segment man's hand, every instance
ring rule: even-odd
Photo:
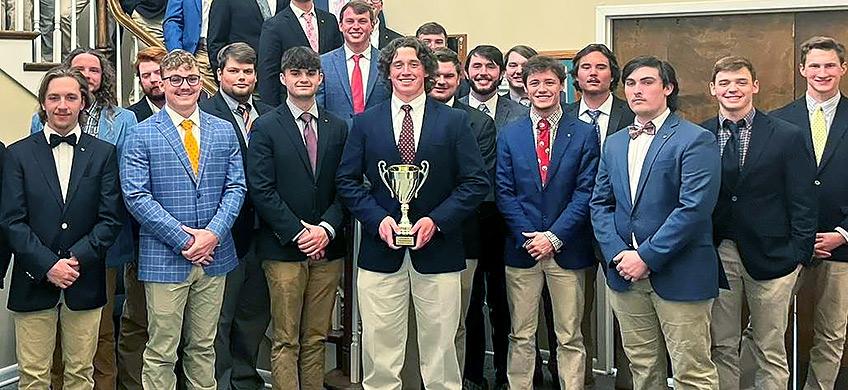
[[[612,260],[617,263],[616,269],[622,277],[626,280],[633,282],[647,278],[650,274],[650,270],[645,262],[642,260],[637,251],[633,250],[628,250],[620,252],[620,253]]]
[[[311,256],[307,256],[310,263],[315,263],[320,262],[327,259],[324,258],[326,254],[325,250],[320,250],[315,254]]]
[[[58,260],[51,268],[46,275],[49,281],[61,289],[65,289],[72,285],[79,276],[79,262],[73,257],[71,258],[63,258]]]
[[[306,231],[298,237],[297,242],[299,250],[311,258],[324,250],[330,241],[327,232],[323,227],[316,225],[312,225],[305,222],[301,222]]]
[[[814,255],[819,258],[825,259],[831,257],[831,252],[839,246],[846,244],[844,237],[839,232],[829,232],[825,233],[817,233],[814,248]]]
[[[548,259],[553,257],[554,249],[553,245],[543,232],[524,232],[521,234],[528,238],[528,242],[524,246],[525,250],[537,261]]]
[[[193,237],[193,241],[190,247],[182,252],[182,255],[191,262],[196,265],[208,265],[212,260],[212,255],[216,246],[218,245],[218,238],[210,231],[206,229],[194,229],[183,225],[182,229]]]
[[[436,226],[434,221],[429,217],[423,217],[414,224],[411,231],[416,237],[416,245],[410,249],[415,250],[420,249],[427,245],[436,231]]]
[[[380,238],[386,243],[388,247],[394,250],[400,249],[400,247],[394,245],[394,235],[399,229],[394,219],[390,216],[386,216],[381,222],[378,230]]]

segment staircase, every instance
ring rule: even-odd
[[[22,87],[29,91],[33,96],[37,96],[39,84],[45,72],[57,64],[53,63],[34,63],[32,49],[34,40],[39,36],[39,32],[21,31],[0,31],[0,66],[0,71],[5,73]]]

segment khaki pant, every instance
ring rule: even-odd
[[[133,20],[139,24],[142,28],[160,42],[164,44],[163,27],[163,23],[164,21],[162,16],[156,18],[150,19],[146,18],[141,15],[136,11],[134,11],[131,16]],[[139,46],[144,46],[142,42]]]
[[[742,333],[741,321],[743,303],[747,302],[750,314],[751,337],[755,347],[753,350],[756,363],[755,388],[759,390],[786,390],[789,380],[789,372],[784,341],[784,337],[788,323],[789,306],[793,288],[799,273],[798,269],[783,277],[761,281],[755,280],[746,272],[736,245],[733,241],[724,240],[717,249],[730,285],[730,290],[720,290],[720,296],[713,302],[711,332],[712,344],[712,359],[718,369],[720,390],[738,390],[740,386],[740,345]]]
[[[675,390],[688,390],[692,389],[713,390],[718,389],[718,376],[715,365],[710,359],[710,323],[712,299],[700,301],[688,302],[669,301],[661,298],[653,290],[649,279],[633,282],[628,292],[619,292],[609,289],[611,305],[619,321],[624,349],[629,360],[633,379],[634,390],[648,390],[665,389],[667,372],[666,346],[671,358]]]
[[[93,362],[94,366],[94,390],[115,390],[116,382],[115,331],[113,318],[118,268],[108,267],[106,271],[106,289],[107,303],[102,309],[96,351]],[[53,390],[63,390],[63,376],[64,366],[62,356],[62,335],[61,331],[57,335],[56,346],[54,350],[51,380]]]
[[[466,331],[465,322],[471,299],[471,294],[474,276],[478,263],[478,259],[466,259],[466,269],[460,272],[460,277],[461,285],[460,289],[461,293],[461,304],[460,311],[459,326],[456,333],[455,344],[460,372],[464,372],[464,366],[466,351]],[[410,330],[410,335],[415,335],[414,330]]]
[[[210,67],[210,62],[206,46],[198,49],[195,54],[198,64],[198,69],[202,75],[212,80],[215,80],[213,72]]]
[[[148,340],[147,327],[147,312],[144,285],[138,278],[138,266],[134,261],[126,264],[124,277],[125,299],[121,319],[121,324],[118,342],[118,353],[117,362],[119,382],[118,389],[125,390],[138,390],[142,389],[141,375],[143,363],[143,353]]]
[[[268,285],[271,311],[273,337],[271,351],[271,368],[275,389],[308,390],[323,390],[324,379],[325,341],[329,332],[336,291],[339,284],[344,264],[342,258],[330,261],[312,262],[307,261],[289,262],[270,260],[263,261],[262,265]]]
[[[177,349],[182,337],[184,347],[182,359],[188,389],[214,390],[216,386],[214,371],[215,356],[214,343],[225,285],[225,275],[213,276],[206,275],[202,267],[194,266],[185,281],[178,283],[160,283],[148,282],[144,284],[147,303],[149,340],[143,355],[142,383],[145,390],[163,390],[174,389],[176,385],[174,366],[177,359]]]
[[[22,390],[42,390],[50,388],[52,360],[57,338],[57,331],[61,328],[61,342],[63,351],[60,357],[63,361],[63,380],[66,388],[74,390],[86,390],[94,388],[93,361],[97,346],[98,332],[101,315],[101,308],[89,310],[75,311],[68,309],[66,305],[59,305],[61,307],[35,312],[13,314],[16,338],[16,352],[20,379],[17,387]]]
[[[821,296],[816,300],[813,322],[814,331],[813,344],[810,350],[810,362],[804,390],[833,390],[840,367],[846,335],[846,326],[848,326],[848,263],[832,261],[823,261],[816,270],[819,276],[817,283]]]
[[[585,361],[586,353],[583,343],[581,325],[584,309],[584,288],[586,281],[586,269],[571,270],[562,268],[554,260],[544,260],[527,269],[506,266],[506,283],[508,303],[511,316],[511,328],[507,370],[508,383],[511,389],[532,389],[535,358],[535,339],[539,315],[539,306],[543,284],[546,282],[552,298],[553,320],[556,336],[557,368],[560,385],[565,389],[584,389]]]
[[[461,375],[456,357],[455,335],[458,327],[461,308],[461,289],[460,272],[453,272],[437,274],[420,274],[413,268],[408,252],[400,269],[393,273],[381,273],[358,269],[357,289],[362,321],[363,369],[363,386],[364,390],[381,389],[400,389],[404,385],[399,377],[404,362],[405,346],[407,340],[409,309],[415,310],[417,338],[420,357],[420,371],[425,387],[429,390],[459,390],[461,386]]]

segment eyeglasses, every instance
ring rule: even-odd
[[[174,87],[180,87],[184,81],[188,83],[189,86],[196,86],[200,83],[201,79],[200,75],[190,75],[185,77],[178,75],[172,75],[165,78],[169,81],[170,85]]]

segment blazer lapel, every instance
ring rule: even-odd
[[[378,67],[378,61],[380,54],[379,50],[375,49],[372,45],[371,50],[371,57],[369,69],[369,77],[368,77],[364,100],[367,106],[368,99],[369,99],[376,85],[376,80],[380,77],[380,73]]]
[[[330,137],[332,136],[328,127],[329,121],[326,116],[327,115],[323,110],[319,110],[319,116],[315,119],[318,123],[318,143],[316,169],[314,175],[315,181],[320,176],[323,160],[326,155]]]
[[[569,122],[566,116],[563,116],[560,120],[551,152],[550,165],[548,171],[548,176],[547,180],[550,181],[555,176],[567,148],[572,138],[572,131],[571,127],[572,123]]]
[[[821,161],[819,165],[819,170],[824,168],[842,141],[848,128],[848,99],[841,97],[827,138]]]
[[[304,31],[300,24],[300,22],[290,7],[283,10],[283,18],[288,19],[282,23],[287,26],[288,26],[291,33],[300,40],[303,46],[309,47],[309,41]],[[319,33],[320,37],[321,36],[325,35],[320,32]]]
[[[613,101],[611,106],[610,115],[606,132],[607,136],[612,134],[619,130],[623,127],[620,123],[623,109],[619,103],[619,102],[613,95]]]
[[[424,115],[415,154],[415,164],[420,166],[420,162],[425,159],[422,158],[429,150],[434,142],[439,138],[438,136],[441,131],[441,127],[438,126],[441,107],[438,107],[435,102],[428,98],[426,98],[424,107]]]
[[[638,204],[640,197],[643,192],[646,181],[650,173],[651,168],[658,154],[662,147],[674,133],[674,129],[680,121],[674,114],[670,114],[663,125],[656,134],[650,145],[641,168],[640,176],[633,203],[634,207]],[[628,188],[629,186],[629,177],[628,179]]]
[[[304,142],[303,137],[300,132],[295,119],[287,104],[285,102],[280,106],[278,113],[278,122],[283,131],[288,137],[294,150],[295,150],[304,166],[304,169],[312,175],[313,173]],[[321,137],[319,133],[319,141]]]
[[[41,132],[33,139],[34,145],[34,157],[39,167],[50,190],[60,207],[64,207],[64,201],[61,194],[60,185],[51,146],[48,144],[43,132]]]
[[[754,122],[751,130],[750,141],[747,152],[746,158],[739,177],[739,183],[743,183],[747,176],[756,165],[763,152],[768,146],[771,138],[774,132],[774,125],[763,112],[757,111],[754,117]]]
[[[317,26],[319,37],[319,52],[325,48],[329,48],[331,43],[329,40],[332,30],[329,28],[335,28],[338,33],[338,26],[331,26],[327,21],[324,14],[318,12],[317,8],[314,8],[314,13],[315,11],[317,22],[318,20]]]
[[[397,147],[397,143],[394,132],[393,118],[393,114],[390,101],[387,101],[378,106],[381,112],[375,115],[376,118],[383,118],[383,123],[375,129],[368,131],[372,131],[379,135],[377,142],[386,142],[383,147],[377,149],[390,151],[391,161],[385,161],[389,165],[401,163],[400,153]],[[419,154],[420,147],[416,149],[416,156],[420,155]],[[420,139],[419,141],[419,147],[421,144]],[[425,113],[425,121],[426,119],[426,111]]]
[[[91,152],[87,148],[91,138],[83,135],[77,145],[75,146],[70,175],[65,205],[68,205],[72,201],[80,180],[83,176],[87,167],[91,156]]]
[[[196,175],[194,173],[188,158],[183,141],[178,131],[170,119],[166,111],[164,109],[157,114],[156,125],[157,129],[160,131],[171,146],[175,153],[178,159],[182,164],[188,176],[196,183],[198,182]]]
[[[524,124],[522,127],[528,130],[516,135],[518,153],[523,153],[525,158],[524,159],[527,163],[528,172],[532,172],[537,191],[542,192],[541,176],[538,164],[538,157],[536,153],[535,139],[533,125],[529,117],[521,120]]]
[[[350,78],[347,77],[346,53],[343,48],[334,53],[333,61],[333,65],[336,71],[339,76],[338,79],[347,98],[352,107],[353,105],[351,88],[350,83]]]
[[[197,181],[199,182],[203,175],[207,160],[211,154],[212,145],[214,141],[214,133],[220,129],[214,129],[210,118],[210,114],[200,111],[200,158],[198,168]]]

